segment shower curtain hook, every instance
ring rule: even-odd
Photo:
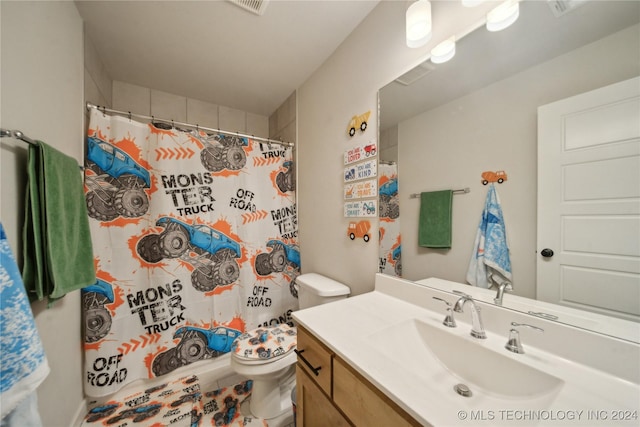
[[[128,113],[128,118],[131,123],[131,121],[132,115],[130,111]]]

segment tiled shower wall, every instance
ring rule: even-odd
[[[288,98],[269,118],[269,138],[277,140],[280,140],[294,143],[297,142],[296,121],[297,115],[297,101],[296,92],[294,91]]]
[[[195,99],[168,93],[124,82],[112,80],[101,61],[90,39],[86,35],[84,39],[85,71],[85,101],[97,105],[138,114],[193,124],[201,126],[292,142],[296,141],[296,91],[269,117],[255,114]]]

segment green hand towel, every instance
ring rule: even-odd
[[[23,234],[24,242],[24,257],[23,280],[31,300],[42,300],[47,297],[50,303],[62,297],[67,293],[87,286],[96,282],[92,245],[82,179],[76,160],[40,141],[29,147],[28,170],[28,181]]]
[[[421,200],[419,220],[419,230],[418,243],[420,247],[437,248],[451,248],[452,232],[452,223],[451,219],[452,209],[452,198],[453,194],[452,190],[443,190],[445,191],[425,192],[421,193]]]

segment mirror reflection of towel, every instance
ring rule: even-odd
[[[488,191],[484,208],[475,239],[473,253],[470,261],[466,279],[469,284],[480,287],[489,288],[495,283],[501,283],[507,281],[511,283],[512,279],[511,266],[504,219],[498,196],[494,184],[491,184]]]
[[[453,190],[442,190],[444,191],[426,192],[421,193],[421,200],[419,220],[419,230],[418,243],[420,247],[437,248],[451,248],[452,234],[452,202]]]

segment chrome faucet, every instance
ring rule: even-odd
[[[504,281],[498,286],[497,293],[496,297],[494,299],[494,303],[497,305],[502,305],[502,301],[503,297],[505,291],[512,291],[513,287],[511,283],[507,281]]]
[[[472,324],[472,328],[470,333],[474,338],[483,339],[487,338],[485,333],[480,314],[480,307],[477,306],[475,302],[471,296],[460,292],[455,292],[463,296],[458,299],[454,306],[453,311],[460,313],[463,313],[463,309],[466,304],[470,302],[471,308]]]

